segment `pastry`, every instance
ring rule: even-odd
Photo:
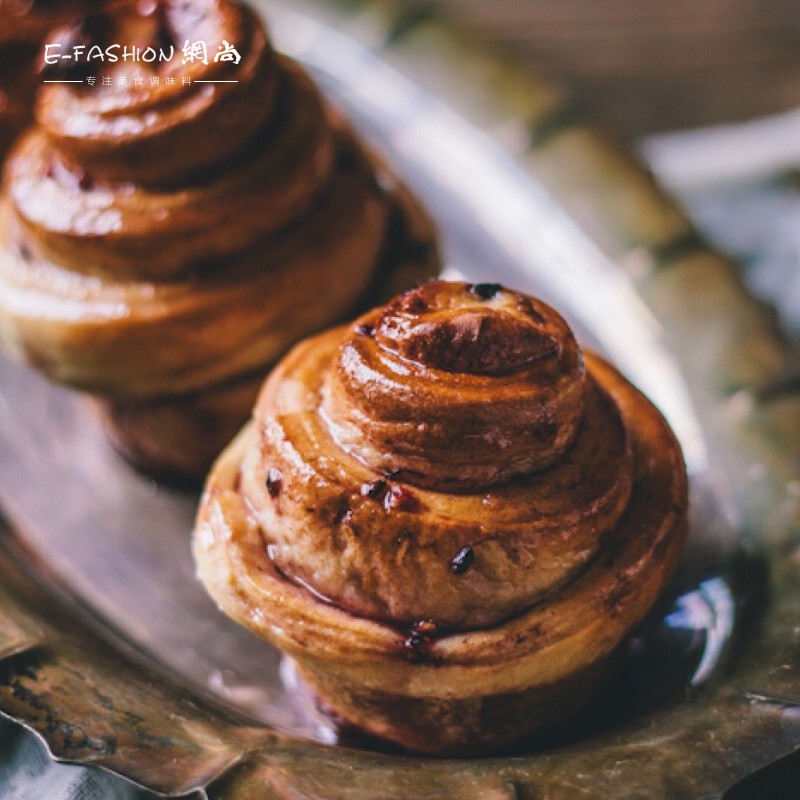
[[[260,393],[252,421],[220,457],[208,479],[199,510],[193,545],[199,576],[223,611],[289,655],[323,707],[339,720],[416,752],[463,755],[499,752],[521,738],[541,735],[571,718],[602,683],[625,636],[651,608],[678,563],[687,529],[687,478],[679,446],[660,412],[604,359],[579,347],[564,319],[540,300],[494,285],[436,281],[407,292],[349,325],[315,336],[296,346],[273,371]]]
[[[93,6],[100,6],[101,2],[66,0],[4,0],[0,5],[0,161],[15,138],[32,120],[35,94],[41,83],[41,76],[37,74],[37,56],[49,32]]]
[[[95,396],[117,447],[142,468],[160,474],[203,476],[214,456],[246,419],[266,370],[295,341],[371,305],[377,293],[392,293],[436,272],[438,264],[432,224],[413,197],[359,140],[299,66],[272,49],[262,24],[252,11],[227,0],[169,1],[116,5],[113,11],[86,17],[53,34],[61,52],[116,54],[118,59],[71,63],[68,74],[84,76],[80,84],[49,84],[40,95],[34,128],[21,138],[9,157],[5,177],[5,200],[0,213],[0,336],[5,347],[55,379]],[[121,42],[141,60],[122,61]]]

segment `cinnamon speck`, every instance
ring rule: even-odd
[[[430,658],[432,642],[432,636],[436,633],[438,626],[434,619],[428,619],[412,623],[409,634],[403,643],[408,660],[413,663],[422,663]]]
[[[497,283],[479,283],[471,285],[471,291],[483,300],[491,300],[503,289],[502,285]]]
[[[558,425],[551,420],[545,420],[537,424],[533,429],[533,433],[537,441],[545,443],[551,443],[555,438],[558,432]]]
[[[450,568],[453,573],[457,575],[461,575],[468,571],[473,566],[475,558],[474,549],[470,546],[465,546],[455,556],[450,563]]]
[[[432,635],[437,631],[438,625],[435,620],[431,618],[415,622],[412,626],[412,632],[414,632],[425,635]]]
[[[384,506],[387,511],[395,510],[413,513],[419,510],[420,506],[420,502],[416,495],[407,487],[400,485],[395,485],[386,494],[384,498]]]
[[[355,329],[358,334],[365,336],[370,338],[374,336],[375,331],[375,327],[373,325],[365,324],[360,324]]]
[[[267,491],[272,498],[278,497],[281,492],[283,484],[283,476],[280,470],[274,467],[270,467],[268,471],[266,482]]]
[[[360,491],[361,495],[380,502],[383,502],[389,490],[389,486],[386,481],[382,479],[379,479],[371,482],[364,483],[361,487]]]
[[[347,502],[344,498],[335,510],[332,520],[334,525],[338,525],[349,522],[352,518],[352,514]]]

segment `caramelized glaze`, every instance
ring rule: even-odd
[[[508,745],[514,737],[540,732],[577,709],[603,677],[616,646],[652,605],[676,565],[686,533],[687,483],[680,448],[660,413],[610,365],[589,351],[582,354],[564,320],[541,301],[498,287],[492,291],[467,284],[434,282],[413,290],[351,324],[305,341],[284,358],[263,387],[251,424],[220,459],[208,482],[199,513],[194,548],[201,576],[222,609],[294,657],[303,676],[337,717],[402,745],[427,752],[479,752]],[[548,436],[536,431],[546,420]]]

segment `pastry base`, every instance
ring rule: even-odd
[[[155,478],[174,484],[196,484],[202,481],[213,461],[248,418],[265,375],[260,372],[213,389],[188,395],[153,399],[92,398],[92,403],[114,448],[137,469]]]
[[[542,746],[558,737],[611,678],[617,660],[612,652],[603,659],[562,679],[516,691],[492,692],[465,697],[449,696],[410,697],[401,693],[347,682],[324,665],[294,664],[297,675],[314,697],[318,711],[332,720],[334,728],[377,743],[384,741],[411,753],[449,757],[481,757],[508,754],[521,749]],[[441,678],[443,683],[448,679],[446,667]]]

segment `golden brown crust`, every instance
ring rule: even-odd
[[[252,11],[237,3],[206,0],[190,3],[164,1],[121,4],[67,26],[53,38],[64,40],[66,50],[73,42],[102,48],[117,43],[143,50],[148,47],[174,55],[170,60],[99,66],[103,73],[112,77],[111,87],[48,85],[42,93],[37,111],[38,123],[50,143],[72,165],[87,165],[92,180],[152,187],[182,186],[205,174],[218,172],[230,159],[238,159],[276,114],[282,74],[262,24]],[[183,42],[208,42],[207,59],[185,63],[182,53]],[[233,42],[241,58],[240,63],[215,61],[214,42]],[[291,128],[294,119],[287,115],[284,121]],[[135,83],[135,76],[142,76],[141,86]],[[233,81],[210,84],[204,81]],[[118,79],[128,77],[123,86]]]
[[[395,474],[417,485],[463,491],[497,483],[550,465],[574,439],[582,411],[584,370],[579,349],[564,320],[541,302],[499,289],[486,298],[460,284],[431,283],[401,296],[386,307],[365,316],[342,341],[342,349],[324,389],[323,412],[339,445],[375,470]]]
[[[273,130],[263,129],[255,142],[248,141],[242,159],[221,169],[213,179],[169,188],[148,186],[141,180],[131,184],[129,177],[115,176],[113,182],[99,180],[93,155],[85,152],[74,167],[46,126],[31,131],[15,151],[7,169],[11,198],[25,232],[43,255],[74,271],[120,280],[166,282],[186,278],[195,273],[220,267],[255,243],[274,235],[325,202],[322,193],[342,171],[332,169],[335,151],[351,145],[344,132],[337,137],[328,120],[322,100],[309,78],[290,62],[282,59],[280,63],[281,90],[275,113],[292,121]],[[203,150],[190,142],[194,132],[186,130],[182,149],[195,154]],[[145,160],[143,164],[173,165],[164,154]],[[216,169],[211,155],[205,155],[198,168]],[[121,161],[135,172],[138,159]],[[45,93],[43,107],[54,99]],[[258,97],[251,101],[261,110]]]
[[[387,213],[384,202],[364,183],[363,176],[353,170],[342,172],[329,187],[333,202],[321,204],[315,211],[297,222],[283,235],[240,254],[233,263],[191,280],[158,283],[105,278],[74,272],[39,254],[36,241],[17,234],[17,219],[6,213],[0,223],[5,252],[0,262],[0,281],[4,289],[1,312],[15,329],[14,339],[27,359],[58,380],[95,393],[144,398],[192,392],[264,366],[275,360],[291,343],[329,319],[344,316],[372,284],[374,260],[383,246]],[[341,281],[341,274],[349,271],[350,281]]]
[[[438,282],[404,296],[386,308],[297,346],[271,375],[260,396],[253,422],[216,464],[200,506],[194,546],[200,575],[223,610],[297,659],[301,673],[339,717],[412,748],[432,752],[451,752],[464,745],[494,747],[541,729],[581,704],[626,632],[640,620],[658,596],[677,563],[686,533],[687,483],[679,446],[660,413],[613,368],[594,354],[560,363],[572,340],[559,316],[532,300],[537,329],[544,325],[558,345],[541,347],[541,337],[518,336],[517,325],[529,325],[529,312],[516,316],[522,297],[510,291],[475,299],[476,287]],[[514,479],[475,484],[471,470],[462,488],[431,482],[429,472],[388,476],[363,447],[373,433],[347,439],[336,436],[341,406],[329,402],[344,364],[363,337],[370,340],[363,363],[376,364],[376,347],[404,357],[391,374],[404,385],[409,404],[423,419],[457,394],[449,383],[458,377],[483,381],[472,401],[498,399],[499,417],[478,413],[469,405],[442,423],[456,465],[460,462],[463,429],[490,432],[509,424],[503,397],[507,390],[520,406],[552,397],[543,390],[566,379],[580,386],[579,423],[552,460]],[[411,353],[405,348],[407,332],[428,324],[434,306],[434,325],[448,325],[464,314],[501,318],[504,334],[511,337],[508,369],[500,369],[500,359],[463,357],[429,368],[429,346],[442,347],[435,332]],[[510,726],[488,724],[487,715],[520,702],[522,711]],[[382,324],[399,310],[410,315],[407,325]],[[374,370],[353,373],[379,383],[385,373]],[[556,407],[567,419],[575,407],[572,400]],[[491,436],[483,438],[486,452],[496,447]],[[379,394],[374,417],[385,414]],[[490,354],[496,329],[489,328]]]
[[[580,569],[596,551],[602,535],[614,527],[630,494],[631,464],[624,431],[615,406],[593,382],[586,401],[588,420],[564,459],[550,470],[487,489],[455,493],[422,488],[364,465],[357,457],[340,449],[323,414],[321,397],[342,333],[340,329],[299,347],[281,365],[265,387],[255,413],[262,444],[249,450],[242,467],[241,490],[256,512],[273,559],[285,574],[310,585],[337,605],[362,615],[387,619],[403,624],[430,617],[446,628],[493,625],[535,602]],[[283,491],[271,499],[266,483],[270,469],[283,475]],[[472,551],[473,566],[461,575],[452,562],[465,547]]]
[[[6,170],[6,198],[0,210],[0,342],[61,382],[109,399],[105,414],[118,446],[144,464],[157,458],[157,438],[165,436],[163,456],[219,451],[228,438],[200,448],[188,434],[202,425],[203,391],[229,398],[228,386],[265,371],[295,340],[349,315],[393,276],[405,280],[431,275],[439,263],[431,223],[413,198],[363,146],[298,66],[273,51],[259,19],[242,5],[224,0],[193,3],[163,2],[125,5],[67,26],[58,36],[104,47],[110,41],[141,47],[169,38],[179,54],[171,61],[135,64],[144,79],[135,84],[131,64],[106,64],[110,85],[49,84],[40,97],[37,126],[16,145]],[[239,49],[242,63],[216,62],[183,64],[180,55],[183,40],[230,41]],[[244,422],[255,398],[236,392],[239,401],[212,405],[230,410],[232,422],[218,427],[227,433]],[[180,407],[193,421],[166,429]],[[419,237],[428,250],[413,255],[413,237]],[[201,473],[209,466],[207,457],[191,471]],[[137,434],[133,421],[139,419],[145,428]],[[169,440],[181,428],[187,436]],[[231,79],[237,83],[201,83]]]

